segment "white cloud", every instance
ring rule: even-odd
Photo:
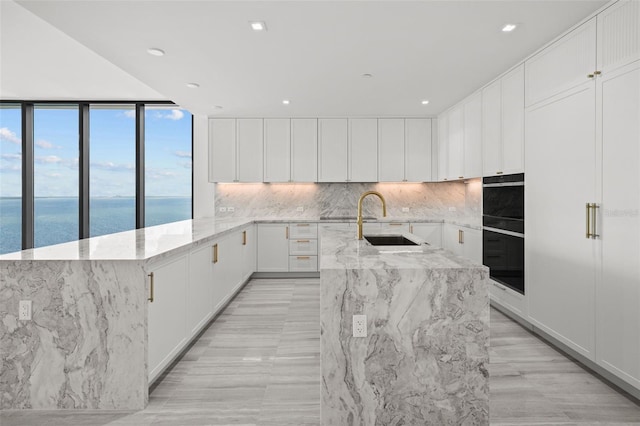
[[[192,161],[183,161],[185,162],[180,162],[180,165],[185,168],[187,169],[191,169],[192,167]]]
[[[130,118],[135,118],[136,116],[136,111],[134,110],[126,110],[124,113],[125,117]]]
[[[61,163],[63,160],[59,157],[54,155],[50,155],[48,156],[43,156],[35,157],[35,161],[38,163],[43,164],[54,164]]]
[[[0,127],[0,140],[5,140],[9,142],[17,144],[21,144],[21,139],[17,137],[16,133],[12,131],[6,127],[2,127],[1,129]]]
[[[89,165],[93,168],[110,171],[135,171],[135,165],[131,164],[118,164],[111,162],[93,162]]]
[[[0,165],[0,171],[11,172],[17,172],[21,171],[21,164],[12,164],[10,165]]]
[[[163,119],[167,119],[176,121],[182,119],[184,116],[184,114],[181,110],[177,109],[172,109],[169,113],[165,113],[159,112],[156,114],[157,118]]]
[[[171,178],[179,176],[179,174],[175,172],[167,170],[150,170],[148,168],[145,177],[149,179],[156,180],[160,179]]]
[[[44,140],[39,140],[35,142],[35,145],[39,147],[44,149],[61,148],[60,146],[55,145],[52,143],[48,141]]]
[[[22,157],[20,153],[16,154],[2,154],[0,157],[1,158],[8,161],[18,161],[22,159]]]
[[[186,158],[192,158],[192,154],[191,152],[183,151],[177,151],[174,153],[177,157]]]

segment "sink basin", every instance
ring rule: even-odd
[[[414,246],[419,245],[401,235],[365,235],[364,237],[371,245],[376,246]]]

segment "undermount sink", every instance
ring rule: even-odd
[[[413,241],[408,239],[401,235],[365,235],[364,237],[371,245],[376,246],[414,246],[419,245]]]

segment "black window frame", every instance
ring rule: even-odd
[[[35,105],[52,105],[77,106],[79,112],[78,133],[79,165],[78,169],[79,185],[78,190],[79,218],[78,241],[90,237],[90,170],[90,121],[89,117],[90,105],[130,105],[134,107],[136,112],[136,145],[135,149],[136,155],[136,229],[143,229],[145,225],[145,105],[154,105],[177,106],[174,102],[153,100],[147,101],[119,100],[24,100],[0,99],[0,104],[19,105],[21,110],[22,130],[21,140],[22,160],[22,180],[21,184],[22,206],[21,228],[22,250],[34,248],[35,225],[34,220],[34,113]],[[194,172],[192,163],[191,172],[191,220],[194,214]],[[194,145],[194,117],[191,113],[191,151],[193,157]]]

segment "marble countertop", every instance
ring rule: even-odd
[[[335,223],[354,222],[357,220],[340,218],[333,219],[305,218],[301,217],[281,218],[266,217],[262,218],[226,218],[222,219],[208,218],[188,220],[96,237],[49,246],[0,255],[0,261],[31,260],[148,260],[192,245],[223,236],[239,228],[255,222],[264,223],[308,222],[321,223]],[[366,219],[369,222],[451,223],[469,227],[464,224],[438,218],[387,218]],[[475,229],[482,229],[478,226],[469,226]]]
[[[463,257],[458,256],[447,250],[429,245],[414,234],[404,234],[404,236],[420,244],[416,246],[372,246],[368,241],[355,239],[350,235],[345,235],[344,232],[333,230],[326,230],[323,234],[320,265],[320,269],[377,269],[382,270],[405,269],[473,269],[477,268],[486,269],[486,267]]]

